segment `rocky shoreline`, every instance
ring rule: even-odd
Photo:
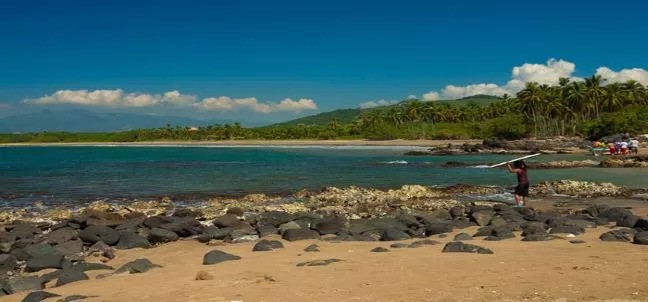
[[[466,143],[459,145],[449,144],[445,146],[435,147],[431,148],[427,151],[410,151],[405,153],[405,155],[417,156],[436,155],[455,155],[478,154],[528,154],[532,153],[555,154],[571,154],[581,150],[584,152],[590,148],[591,142],[581,138],[553,138],[549,139],[532,139],[511,141],[501,140],[485,140],[479,144],[474,144]]]
[[[585,160],[564,160],[544,162],[527,162],[528,169],[563,169],[588,167],[605,168],[648,168],[648,156],[630,156],[623,158],[610,157],[599,161],[587,159]],[[448,161],[442,166],[448,168],[463,167],[486,166],[493,165],[497,163],[471,163],[456,161]]]
[[[287,242],[317,239],[327,241],[397,241],[420,238],[406,247],[439,244],[433,240],[425,238],[475,226],[480,227],[475,234],[462,234],[443,248],[443,252],[494,253],[488,249],[462,241],[480,238],[497,241],[521,237],[523,241],[544,241],[556,239],[567,234],[577,235],[597,226],[617,226],[601,236],[601,240],[629,242],[642,245],[648,244],[648,218],[638,216],[626,208],[593,205],[581,210],[562,212],[536,210],[532,208],[515,208],[503,203],[468,202],[457,200],[457,195],[472,193],[486,194],[497,193],[499,189],[490,187],[456,186],[437,188],[418,186],[405,186],[400,189],[385,191],[352,187],[344,189],[328,188],[319,192],[297,192],[289,204],[282,198],[255,194],[239,199],[209,201],[211,206],[199,208],[176,208],[170,200],[116,205],[96,203],[84,208],[51,213],[3,215],[4,221],[0,231],[0,295],[28,291],[44,295],[40,290],[90,279],[86,272],[92,270],[107,271],[96,278],[109,278],[114,274],[142,273],[155,268],[155,264],[141,258],[115,269],[108,264],[124,249],[142,248],[147,249],[178,240],[195,240],[210,245],[216,245],[255,242],[254,251],[268,251],[283,247],[280,238]],[[597,184],[573,181],[561,181],[535,185],[531,191],[536,196],[563,194],[574,196],[624,196],[633,192],[610,184]],[[207,265],[234,260],[238,257],[217,250],[206,254],[203,263]],[[303,263],[303,266],[327,265],[337,261],[321,261],[316,263]],[[397,243],[390,248],[405,247]],[[102,259],[95,263],[89,259]]]

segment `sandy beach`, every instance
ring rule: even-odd
[[[450,241],[457,231],[444,238],[436,238],[441,244],[416,248],[393,249],[386,253],[370,253],[371,249],[378,246],[389,247],[387,242],[333,243],[318,241],[283,242],[286,248],[267,252],[252,252],[253,242],[213,247],[204,245],[192,240],[167,244],[153,249],[119,251],[118,258],[108,263],[115,267],[137,258],[148,258],[154,263],[164,266],[142,274],[118,275],[96,280],[97,272],[89,272],[90,280],[47,290],[63,296],[74,295],[97,296],[82,301],[304,301],[586,301],[600,300],[621,301],[648,301],[648,279],[644,278],[648,267],[648,246],[616,242],[602,242],[597,237],[608,228],[597,228],[575,238],[585,240],[585,244],[573,244],[564,239],[545,242],[520,242],[519,238],[495,242],[478,240],[471,242],[492,249],[495,253],[491,255],[456,253],[440,253],[444,242]],[[208,266],[201,265],[203,255],[214,248],[243,257],[239,260]],[[297,267],[298,262],[336,257],[342,261],[325,266]],[[196,274],[202,270],[213,276],[213,280],[195,281]],[[311,243],[318,243],[321,252],[307,253],[302,250]],[[3,301],[21,301],[25,293],[5,297]],[[476,228],[462,230],[469,233],[474,232]]]

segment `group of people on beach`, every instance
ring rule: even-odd
[[[599,141],[593,143],[593,150],[604,150],[607,148],[609,155],[614,156],[621,155],[634,154],[638,154],[639,150],[639,141],[635,138],[633,138],[626,134],[621,139],[614,142],[609,142],[606,144],[605,142]]]

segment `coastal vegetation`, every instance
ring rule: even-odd
[[[371,139],[375,140],[398,139],[477,139],[489,138],[516,139],[527,137],[580,136],[594,139],[617,133],[648,133],[648,89],[638,82],[608,83],[599,76],[592,76],[581,81],[573,81],[562,77],[557,85],[551,86],[530,82],[514,96],[505,95],[500,98],[485,96],[480,96],[453,101],[422,101],[415,99],[407,99],[397,104],[367,109],[342,109],[275,125],[253,128],[245,128],[238,123],[191,128],[169,125],[159,128],[107,133],[83,133],[47,132],[0,135],[0,143],[41,142],[125,142],[169,140],[284,139]]]

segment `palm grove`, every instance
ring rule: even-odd
[[[453,101],[440,102],[434,101],[425,102],[410,98],[396,105],[360,110],[345,124],[332,114],[327,123],[267,126],[256,128],[245,128],[238,124],[214,125],[193,129],[167,126],[155,129],[142,129],[111,133],[38,133],[1,135],[0,142],[55,141],[129,141],[176,140],[271,139],[329,139],[336,138],[397,139],[444,139],[497,138],[514,139],[531,136],[537,137],[560,136],[585,136],[593,139],[620,132],[648,133],[648,90],[640,83],[633,81],[606,84],[600,76],[593,76],[581,81],[572,81],[562,77],[557,85],[551,86],[530,82],[512,98],[507,95],[490,102],[475,102],[461,103]]]

